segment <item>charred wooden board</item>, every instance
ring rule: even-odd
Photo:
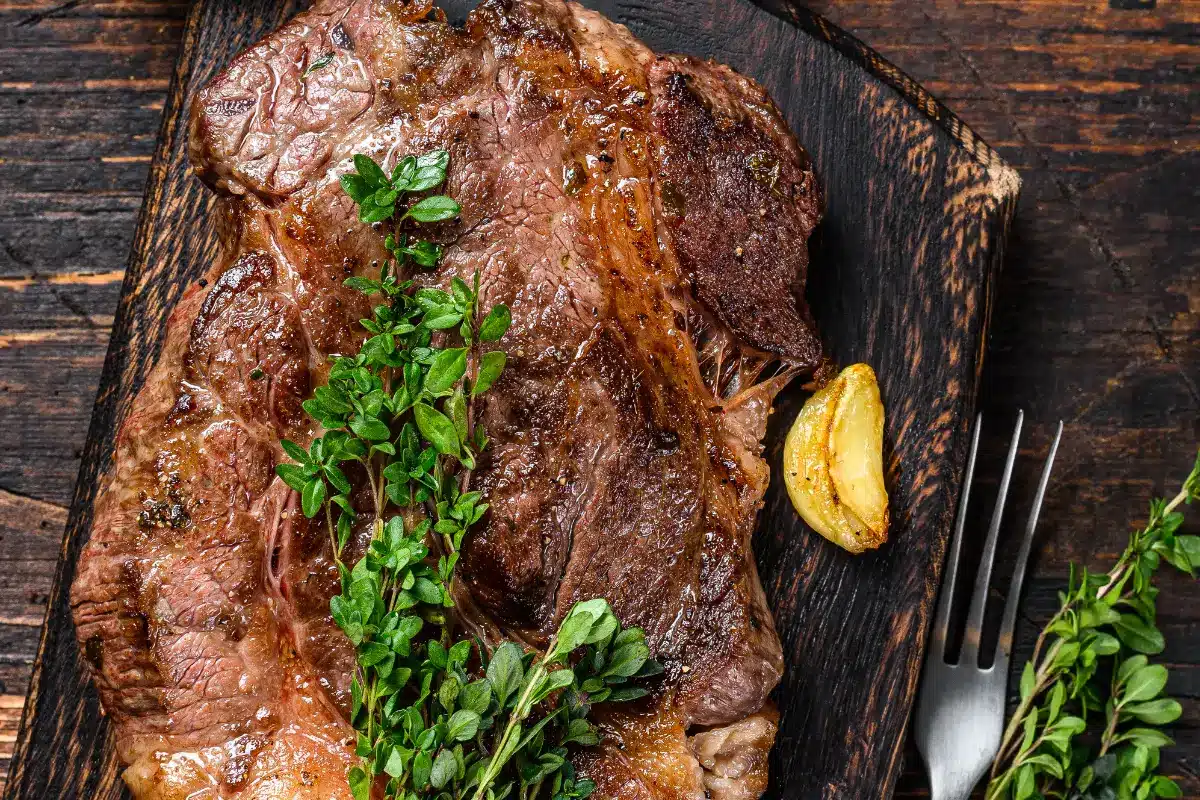
[[[826,21],[781,0],[764,0],[762,9],[740,0],[594,0],[588,3],[628,26],[655,49],[715,58],[759,79],[776,99],[813,158],[827,197],[827,218],[816,235],[809,298],[831,351],[840,362],[866,361],[875,366],[889,410],[887,435],[894,522],[892,541],[881,553],[851,559],[813,534],[797,519],[778,480],[768,495],[756,541],[760,569],[784,643],[789,671],[776,695],[784,715],[774,763],[774,795],[792,797],[870,797],[890,795],[900,768],[902,744],[965,456],[968,423],[975,403],[994,282],[1019,187],[1017,175],[944,107],[882,58]],[[109,463],[114,432],[157,355],[165,320],[184,288],[212,262],[218,246],[206,191],[191,177],[186,158],[186,114],[189,100],[234,54],[293,13],[296,4],[262,0],[197,0],[190,12],[93,418],[7,796],[117,798],[123,791],[106,726],[78,654],[67,598],[77,556],[89,530],[98,476]],[[777,472],[784,427],[802,404],[805,394],[798,387],[782,396],[767,445]],[[453,2],[450,13],[462,17],[469,3]]]

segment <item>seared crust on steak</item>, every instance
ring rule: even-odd
[[[541,645],[576,601],[605,596],[626,625],[640,625],[667,672],[653,700],[632,712],[601,712],[605,742],[578,762],[600,787],[597,797],[740,798],[761,794],[777,718],[767,699],[783,668],[780,644],[755,571],[749,540],[770,474],[759,453],[771,400],[787,381],[816,367],[822,354],[802,297],[808,262],[805,241],[820,217],[820,196],[808,160],[761,87],[719,65],[652,53],[621,26],[563,0],[487,0],[455,29],[423,0],[317,0],[314,6],[237,58],[198,98],[192,113],[192,159],[232,222],[228,253],[172,315],[162,356],[121,429],[72,596],[77,628],[136,797],[345,798],[353,732],[344,720],[354,651],[329,617],[328,602],[338,583],[324,531],[298,514],[298,499],[273,473],[285,438],[305,443],[320,432],[299,405],[325,377],[329,356],[356,351],[369,302],[341,282],[379,269],[383,234],[361,223],[338,181],[362,152],[390,168],[400,156],[443,146],[452,153],[447,191],[462,204],[462,217],[431,229],[448,250],[436,272],[413,276],[429,286],[481,272],[484,304],[508,303],[514,324],[502,342],[510,367],[477,411],[493,441],[472,477],[492,507],[463,547],[461,621],[489,641],[506,636]]]

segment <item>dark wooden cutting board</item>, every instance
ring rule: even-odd
[[[890,796],[901,765],[902,746],[966,454],[968,425],[976,399],[993,288],[1020,183],[1015,173],[950,112],[884,59],[820,17],[782,0],[683,0],[587,0],[661,51],[677,51],[720,60],[760,80],[776,99],[813,159],[827,197],[827,216],[814,238],[809,298],[830,351],[843,364],[866,360],[878,372],[887,409],[887,453],[894,519],[891,541],[878,553],[852,558],[815,536],[796,516],[778,479],[768,493],[755,543],[760,570],[784,645],[788,673],[775,695],[784,716],[774,755],[771,797],[860,799]],[[6,798],[117,798],[125,795],[107,725],[77,650],[68,599],[77,557],[89,531],[98,477],[111,459],[113,435],[158,352],[167,316],[184,289],[217,257],[216,237],[207,210],[212,198],[190,174],[186,158],[186,108],[193,94],[238,52],[294,13],[299,3],[274,0],[197,0],[189,16],[101,383]],[[798,386],[782,395],[768,439],[768,459],[778,475],[783,435],[806,395]],[[451,16],[461,18],[470,4],[449,2]]]

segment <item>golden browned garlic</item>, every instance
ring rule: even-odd
[[[809,399],[798,416],[785,442],[784,455],[784,478],[792,503],[803,519],[821,535],[852,553],[878,548],[886,541],[889,521],[887,492],[884,482],[882,459],[884,410],[874,372],[867,364],[857,364],[847,368]]]

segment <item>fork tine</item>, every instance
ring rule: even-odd
[[[1060,421],[1042,473],[1013,573],[1009,592],[1005,605],[995,659],[995,667],[1003,673],[1007,672],[1008,661],[1011,653],[1016,617],[1034,534],[1065,424]]]
[[[968,614],[962,650],[959,661],[962,663],[969,659],[977,665],[987,595],[1006,499],[1017,454],[1020,435],[1023,423],[1023,411],[1020,411],[1010,445],[982,557]]]
[[[982,414],[978,414],[976,418],[968,460],[961,492],[961,497],[950,550],[946,564],[947,573],[944,577],[934,623],[929,658],[945,659],[945,648],[951,610],[953,602],[969,497],[972,485],[982,424]]]

